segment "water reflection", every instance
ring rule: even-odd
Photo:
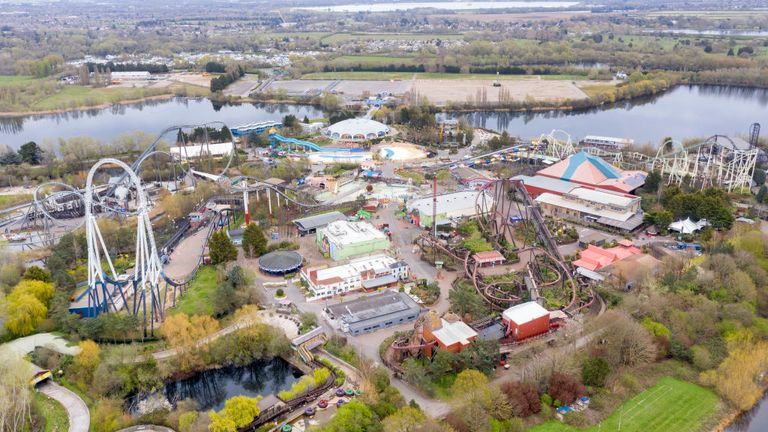
[[[288,389],[301,376],[300,372],[280,357],[267,361],[258,361],[242,367],[229,367],[206,371],[198,374],[193,377],[168,384],[163,391],[167,399],[172,403],[185,399],[194,399],[198,404],[198,409],[202,411],[212,409],[219,410],[224,407],[224,402],[231,397],[240,395],[251,396],[276,394],[280,391]]]
[[[169,100],[150,100],[134,104],[115,105],[108,108],[97,108],[49,114],[39,114],[22,117],[0,117],[0,145],[4,144],[16,149],[25,142],[32,141],[42,143],[48,140],[56,141],[60,138],[88,135],[104,141],[108,141],[122,134],[138,131],[156,134],[174,124],[196,124],[214,121],[223,121],[230,126],[268,120],[279,120],[287,114],[292,114],[301,119],[305,116],[312,118],[325,117],[321,109],[306,105],[252,103],[235,105],[216,103],[204,98],[174,98]]]
[[[633,139],[638,143],[660,143],[666,135],[679,139],[687,137],[706,137],[716,134],[733,135],[746,134],[751,124],[755,122],[768,123],[768,90],[751,88],[720,86],[680,86],[661,95],[620,102],[614,105],[573,111],[521,112],[477,112],[439,115],[443,117],[465,117],[472,125],[498,131],[506,131],[513,135],[529,138],[538,136],[553,129],[563,129],[576,138],[592,135],[624,137]]]

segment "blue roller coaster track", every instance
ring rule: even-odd
[[[285,137],[279,134],[272,134],[269,136],[270,146],[273,148],[287,151],[292,149],[292,147],[299,147],[304,149],[304,150],[316,152],[337,152],[350,153],[363,152],[366,150],[360,149],[339,148],[329,147],[322,147],[314,143],[308,141]]]

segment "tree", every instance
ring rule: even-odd
[[[490,395],[488,391],[489,384],[488,379],[483,373],[477,370],[470,369],[466,369],[457,375],[456,379],[451,387],[451,393],[457,401],[474,400],[480,399],[484,402],[490,402]]]
[[[657,191],[661,181],[661,174],[657,171],[652,171],[647,175],[643,189],[648,192],[655,192]]]
[[[39,165],[42,161],[42,150],[33,140],[24,144],[19,148],[18,153],[22,163],[26,163],[30,165]]]
[[[22,293],[17,295],[8,297],[7,302],[7,309],[8,317],[6,323],[6,328],[15,336],[26,336],[36,329],[39,324],[45,319],[47,312],[47,307],[37,298],[33,295],[28,293]]]
[[[254,223],[250,223],[245,229],[243,235],[242,246],[245,256],[250,258],[253,257],[257,257],[263,255],[267,250],[267,239],[263,231],[260,226]]]
[[[228,235],[222,230],[218,230],[212,234],[209,243],[209,253],[211,261],[214,265],[230,261],[237,259],[237,250]]]
[[[657,352],[656,346],[649,332],[642,326],[625,313],[613,311],[609,311],[599,319],[603,322],[611,323],[611,331],[604,333],[602,339],[603,343],[596,346],[595,350],[601,352],[604,359],[614,368],[622,366],[633,366],[651,362],[656,358]]]
[[[283,125],[287,128],[292,128],[298,126],[298,120],[295,115],[291,114],[284,116],[282,120]]]
[[[753,175],[753,181],[759,186],[765,184],[766,178],[766,171],[760,168],[755,168]]]
[[[718,393],[733,406],[741,410],[746,410],[752,407],[759,399],[763,393],[760,377],[768,367],[768,342],[754,342],[748,337],[743,340],[732,340],[729,344],[729,355],[717,368],[701,373],[701,379],[705,384],[713,386]]]
[[[26,280],[35,280],[45,282],[52,282],[51,274],[46,270],[38,266],[31,266],[26,269],[22,278]]]
[[[94,372],[100,361],[100,355],[101,351],[98,344],[91,340],[84,340],[79,343],[80,353],[74,357],[73,363],[76,369],[82,387],[87,387],[91,380]]]
[[[579,382],[576,378],[569,375],[558,372],[556,372],[551,375],[549,382],[548,393],[553,399],[560,401],[560,403],[564,405],[573,403],[579,396],[586,396],[587,392],[583,384]]]
[[[765,184],[761,184],[761,185],[757,193],[755,198],[758,203],[765,203],[766,199],[768,195],[768,188]]]
[[[218,414],[212,411],[209,411],[208,415],[210,419],[210,423],[207,429],[211,432],[237,432],[237,427],[234,421],[230,419],[224,414]]]
[[[162,324],[160,328],[160,333],[164,337],[171,348],[175,349],[177,354],[175,358],[179,365],[179,369],[184,372],[192,370],[203,362],[203,357],[207,352],[209,344],[200,343],[205,337],[217,331],[219,327],[218,321],[208,316],[194,315],[190,317],[183,313],[169,316]]]
[[[47,309],[47,306],[54,293],[54,285],[51,283],[38,280],[22,280],[12,290],[8,297],[10,302],[15,297],[25,294],[29,294],[39,300]]]
[[[414,432],[418,430],[421,425],[425,420],[425,414],[418,409],[406,406],[401,408],[397,411],[384,419],[382,423],[383,430],[389,432]]]
[[[501,385],[501,390],[506,396],[510,403],[513,414],[518,417],[527,417],[541,411],[541,400],[535,387],[530,384],[517,381],[515,382],[506,382]]]
[[[305,124],[309,124],[310,122],[309,117],[305,115],[302,122]]]
[[[258,405],[261,397],[236,396],[227,400],[225,403],[224,413],[226,417],[233,421],[237,428],[241,428],[251,423],[260,412]]]
[[[610,367],[607,361],[600,357],[591,357],[585,361],[582,366],[582,379],[585,385],[600,387],[604,386],[606,379],[610,372]]]
[[[370,408],[360,401],[355,399],[339,408],[335,416],[327,423],[316,431],[320,432],[365,432],[372,428],[378,422]]]
[[[19,431],[24,430],[30,417],[31,401],[31,388],[29,385],[29,379],[31,375],[30,364],[21,359],[11,358],[3,358],[0,362],[0,407],[0,430],[5,431]]]

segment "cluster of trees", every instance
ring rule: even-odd
[[[115,72],[142,71],[147,71],[152,74],[165,73],[171,72],[167,65],[163,64],[149,63],[120,63],[116,64],[110,61],[104,64],[100,64],[88,62],[86,65],[88,72],[95,72],[98,70],[109,70]]]
[[[214,316],[221,317],[227,315],[248,304],[256,304],[259,300],[259,292],[253,287],[253,276],[251,272],[235,264],[228,270],[219,267],[218,284],[212,295],[211,300],[213,304],[213,312]]]
[[[210,423],[207,429],[211,432],[235,432],[251,423],[260,414],[260,409],[257,404],[261,400],[261,396],[253,398],[245,396],[236,396],[225,401],[225,408],[218,413],[213,411],[209,412]]]
[[[32,267],[24,274],[24,279],[15,286],[4,300],[0,298],[6,311],[5,328],[14,336],[25,336],[33,332],[43,321],[47,317],[49,304],[54,294],[54,285],[51,281],[50,274],[37,267]]]
[[[24,144],[15,152],[10,149],[6,149],[6,152],[0,156],[0,165],[17,165],[21,164],[38,165],[43,162],[44,152],[33,140]]]
[[[735,219],[726,192],[718,188],[709,188],[702,191],[686,192],[676,186],[670,186],[663,190],[660,201],[663,210],[651,212],[649,216],[660,228],[668,226],[671,219],[690,218],[694,220],[706,219],[715,229],[731,229]]]
[[[231,65],[233,66],[228,66],[226,72],[219,76],[211,80],[210,87],[211,92],[218,92],[223,90],[230,84],[236,81],[245,74],[245,70],[243,69],[241,65]]]
[[[277,394],[279,398],[284,401],[288,401],[322,385],[328,380],[331,375],[330,370],[326,368],[318,368],[313,370],[312,375],[305,375],[298,381],[293,384],[289,390],[282,391]]]
[[[395,64],[382,65],[361,63],[353,64],[343,64],[339,62],[332,65],[323,65],[322,72],[352,71],[381,72],[413,72],[411,73],[425,72],[427,68],[422,64],[417,65]]]
[[[60,71],[65,62],[63,57],[58,54],[50,54],[40,59],[34,60],[29,60],[21,61],[16,63],[16,74],[21,75],[31,75],[40,78],[44,78]]]
[[[238,253],[236,248],[227,234],[223,229],[221,229],[214,232],[211,236],[208,243],[210,260],[212,264],[216,265],[236,260]]]

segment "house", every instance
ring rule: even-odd
[[[473,254],[473,259],[482,267],[486,267],[500,265],[505,261],[505,256],[498,251],[494,250],[492,251],[480,252]]]

